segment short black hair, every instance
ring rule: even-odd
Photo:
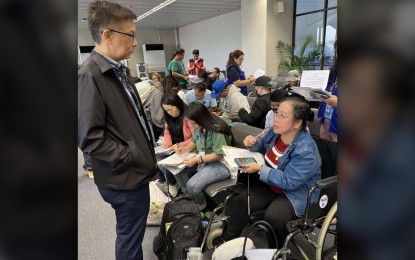
[[[178,48],[175,53],[175,55],[181,55],[186,52],[185,51],[183,48]]]
[[[101,44],[101,36],[102,30],[106,27],[111,27],[117,29],[117,25],[121,24],[122,22],[130,20],[132,21],[136,19],[137,17],[131,10],[118,4],[113,2],[103,1],[95,1],[89,5],[88,12],[88,26],[92,37],[95,43]]]
[[[192,53],[193,54],[199,55],[199,50],[198,49],[194,49]]]
[[[287,97],[288,97],[288,92],[283,89],[276,89],[271,93],[270,98],[270,100],[273,102],[281,102],[281,100]]]
[[[205,83],[201,82],[202,83],[197,83],[195,86],[195,90],[197,89],[199,92],[206,91],[207,87]]]

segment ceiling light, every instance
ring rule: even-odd
[[[143,14],[138,17],[135,21],[136,22],[143,19],[153,13],[174,2],[177,0],[168,0],[166,1],[162,3],[161,3],[152,9]]]

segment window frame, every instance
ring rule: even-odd
[[[297,0],[294,1],[293,16],[293,21],[292,42],[294,47],[296,43],[295,41],[296,37],[296,34],[295,36],[297,22],[296,21],[297,17],[323,12],[323,31],[322,48],[322,52],[321,54],[325,54],[326,42],[326,31],[328,12],[331,10],[337,10],[337,6],[329,7],[328,6],[328,1],[330,0],[325,0],[323,9],[319,9],[312,11],[305,12],[297,14]],[[320,63],[320,70],[323,70],[324,64],[325,58],[324,60],[324,55],[322,55],[322,57]]]

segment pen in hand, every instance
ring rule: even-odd
[[[265,134],[267,130],[265,130],[263,131],[254,137],[255,138],[257,138],[264,135]]]

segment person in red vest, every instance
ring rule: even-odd
[[[196,78],[192,78],[191,81],[193,83],[198,83],[203,81],[201,74],[204,70],[205,72],[206,67],[203,59],[199,58],[199,51],[198,49],[194,49],[192,53],[193,55],[193,59],[189,59],[189,65],[188,63],[189,73],[190,75],[194,75],[198,77]]]

